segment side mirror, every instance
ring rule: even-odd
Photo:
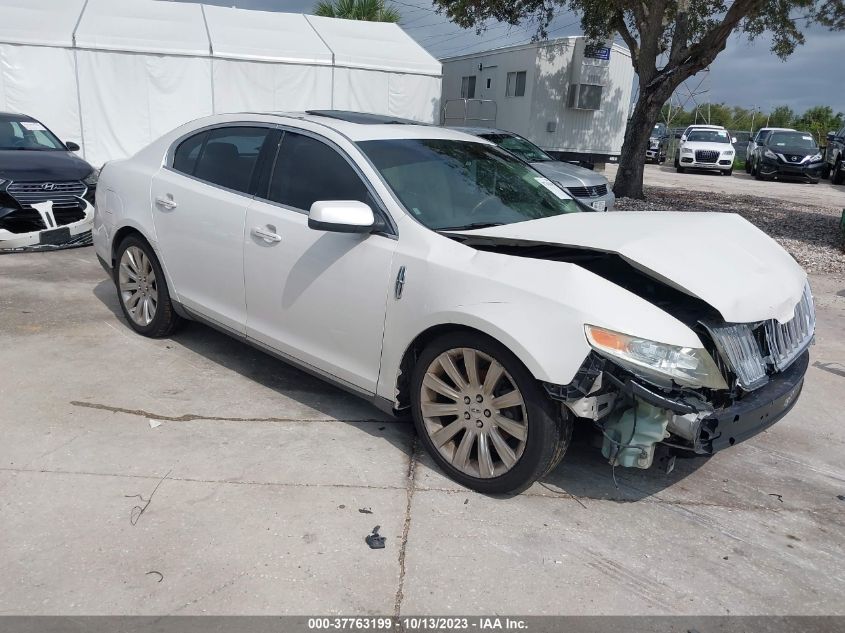
[[[67,150],[75,152],[81,150],[80,146],[76,143],[72,141],[67,141],[65,143]]]
[[[736,137],[731,137],[731,142],[735,144],[736,143],[738,142]]]
[[[345,233],[369,233],[377,228],[375,215],[368,205],[358,201],[317,201],[312,204],[309,212],[308,221],[309,228],[323,231]]]

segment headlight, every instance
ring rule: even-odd
[[[683,148],[681,151],[681,153],[686,154],[692,154],[693,152],[693,150],[688,148]]]
[[[777,155],[775,153],[768,149],[766,149],[763,153],[765,157],[772,159],[777,159]]]
[[[824,158],[823,157],[821,153],[817,153],[817,154],[811,157],[809,162],[816,162],[820,161]],[[2,184],[2,181],[0,181],[0,184]]]
[[[100,170],[95,169],[82,181],[89,186],[96,186],[99,176]]]
[[[585,324],[585,331],[589,343],[599,353],[612,358],[620,365],[640,377],[651,382],[665,385],[671,380],[680,385],[691,387],[704,387],[712,389],[727,389],[728,387],[713,359],[705,349],[674,346],[636,337]]]

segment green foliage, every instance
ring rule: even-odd
[[[668,122],[670,127],[683,127],[695,123],[708,123],[708,106],[709,108],[709,123],[723,126],[730,130],[755,132],[763,127],[789,127],[813,133],[817,141],[823,141],[828,131],[837,130],[842,127],[845,114],[833,112],[830,106],[814,106],[799,116],[790,107],[783,105],[773,108],[770,113],[747,109],[737,106],[729,107],[723,103],[701,105],[688,111],[675,109],[670,110],[668,105],[663,106],[660,119]]]
[[[314,14],[320,16],[347,19],[381,22],[399,22],[401,17],[398,11],[392,7],[386,7],[384,0],[321,0],[315,5]]]

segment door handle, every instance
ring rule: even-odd
[[[251,234],[255,237],[263,240],[269,243],[277,243],[282,241],[282,237],[276,233],[261,227],[253,227],[251,230]]]
[[[160,196],[155,199],[156,204],[166,209],[170,210],[174,209],[178,206],[176,202],[171,198],[162,197]]]

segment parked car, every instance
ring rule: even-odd
[[[661,164],[666,161],[668,149],[669,134],[665,123],[659,122],[654,126],[650,136],[648,148],[646,151],[646,162],[652,162],[656,164]]]
[[[770,180],[776,178],[797,178],[804,179],[814,184],[818,182],[821,176],[823,161],[823,157],[812,135],[808,132],[790,131],[775,131],[766,136],[756,148],[753,162],[752,173],[757,180]]]
[[[603,440],[603,452],[612,465],[648,468],[657,450],[706,455],[742,441],[775,423],[793,407],[801,391],[814,329],[814,307],[805,272],[777,243],[738,215],[710,213],[587,213],[557,184],[493,143],[455,130],[402,123],[389,117],[332,111],[304,113],[215,115],[185,124],[128,159],[106,164],[97,191],[94,242],[98,258],[112,277],[126,322],[140,335],[167,337],[184,318],[202,321],[361,396],[390,413],[410,411],[422,443],[442,469],[459,483],[488,494],[521,490],[554,468],[566,451],[575,424],[592,425]]]
[[[35,248],[90,244],[93,219],[93,204],[97,181],[97,171],[88,163],[72,153],[79,150],[79,146],[72,142],[63,143],[40,121],[22,114],[0,113],[0,249]]]
[[[769,134],[774,131],[796,131],[791,128],[766,127],[758,130],[756,134],[748,141],[745,164],[745,172],[751,174],[752,172],[752,164],[755,151],[758,145],[762,143]]]
[[[566,190],[569,194],[598,211],[611,211],[615,203],[615,196],[606,178],[599,173],[573,164],[557,160],[540,148],[526,139],[514,133],[498,129],[467,127],[454,127],[452,128],[490,141],[528,163],[553,182]]]
[[[833,184],[842,184],[845,180],[845,126],[836,132],[829,132],[827,135],[827,145],[824,152],[824,159],[821,176],[823,178],[829,178]]]
[[[708,125],[689,126],[681,137],[675,160],[675,167],[678,173],[682,173],[688,168],[712,170],[718,170],[720,174],[729,176],[732,174],[735,155],[735,150],[732,144],[735,141],[724,127]]]

